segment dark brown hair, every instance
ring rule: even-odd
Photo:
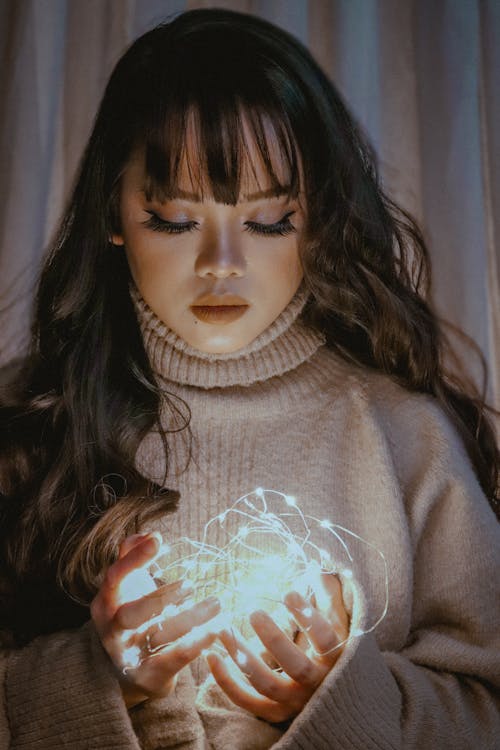
[[[135,148],[143,148],[150,193],[165,197],[176,183],[189,114],[194,115],[200,147],[202,185],[220,202],[237,203],[245,149],[241,117],[246,116],[273,186],[277,183],[276,158],[287,167],[291,195],[298,194],[301,163],[308,217],[301,244],[304,277],[312,296],[304,312],[307,324],[325,333],[328,346],[355,363],[384,372],[407,389],[434,395],[459,430],[483,490],[496,510],[498,452],[482,398],[451,379],[443,367],[443,345],[437,322],[425,299],[430,269],[424,239],[413,219],[385,195],[378,181],[375,154],[333,85],[302,44],[286,32],[257,17],[228,10],[203,9],[184,12],[138,38],[116,65],[103,97],[60,228],[43,265],[37,290],[29,352],[2,397],[0,411],[0,563],[5,575],[0,610],[12,614],[6,623],[22,643],[34,635],[81,622],[89,616],[86,607],[123,537],[176,506],[178,495],[151,484],[134,469],[134,458],[141,439],[153,426],[159,429],[165,445],[165,482],[168,486],[168,446],[172,438],[162,430],[158,417],[162,401],[178,415],[179,428],[189,433],[189,406],[160,391],[146,356],[128,289],[130,273],[122,250],[110,244],[109,235],[119,224],[117,205],[121,176]],[[270,145],[264,124],[271,124],[275,137]]]

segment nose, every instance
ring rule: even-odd
[[[247,264],[239,242],[235,237],[225,236],[218,234],[206,240],[197,257],[195,263],[195,273],[201,277],[212,276],[216,278],[241,277],[245,274]]]

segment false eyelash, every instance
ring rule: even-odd
[[[197,223],[193,221],[180,223],[167,221],[161,218],[152,211],[147,211],[150,215],[150,219],[142,223],[148,228],[154,231],[165,232],[173,234],[178,233],[183,233],[194,229],[198,230]],[[284,236],[296,230],[288,218],[296,211],[291,211],[284,216],[281,220],[273,224],[266,225],[253,222],[246,222],[246,230],[250,232],[265,235]]]
[[[197,225],[195,221],[181,223],[171,222],[161,219],[158,215],[151,211],[146,212],[150,214],[150,218],[146,221],[142,222],[144,226],[155,231],[171,233],[171,234],[178,233],[182,233],[186,231],[190,231],[193,229],[197,229]]]
[[[256,233],[266,235],[277,235],[284,236],[297,230],[295,228],[287,218],[295,213],[295,211],[291,211],[285,215],[282,219],[274,224],[266,225],[250,222],[246,222],[247,231],[251,233]]]

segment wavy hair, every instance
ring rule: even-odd
[[[459,431],[483,489],[496,511],[498,452],[483,398],[446,373],[443,363],[444,341],[426,298],[430,266],[424,239],[414,220],[385,195],[379,183],[375,153],[334,86],[304,46],[291,35],[259,17],[228,10],[200,9],[181,13],[138,38],[118,62],[107,85],[59,230],[46,256],[37,285],[29,351],[2,394],[0,412],[0,558],[5,577],[0,593],[0,609],[20,643],[36,635],[87,620],[88,604],[124,536],[178,506],[178,493],[160,488],[168,485],[169,436],[160,423],[160,410],[168,409],[177,416],[178,431],[190,432],[189,405],[160,390],[146,355],[129,291],[130,275],[124,252],[109,241],[119,226],[118,202],[121,176],[136,148],[143,148],[148,195],[165,199],[176,186],[181,158],[187,158],[203,192],[209,190],[217,202],[237,203],[243,164],[248,155],[241,119],[246,118],[273,187],[279,184],[276,163],[286,166],[288,195],[295,196],[303,189],[307,204],[307,217],[300,248],[305,281],[311,294],[303,319],[326,335],[327,345],[347,359],[387,374],[408,390],[434,394]],[[161,433],[165,451],[165,481],[155,486],[134,468],[134,457],[142,439],[153,427]],[[186,153],[186,125],[193,115],[200,153]],[[266,129],[270,124],[274,136],[271,144]]]

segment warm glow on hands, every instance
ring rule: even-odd
[[[285,597],[286,606],[306,638],[301,642],[290,639],[266,612],[258,611],[251,615],[250,622],[262,647],[266,647],[266,658],[258,656],[258,651],[234,629],[221,632],[219,638],[230,658],[221,657],[219,653],[211,649],[206,658],[215,680],[234,703],[258,716],[271,722],[281,722],[294,717],[298,714],[339,658],[347,639],[349,627],[349,618],[343,604],[340,581],[334,574],[322,574],[320,583],[329,606],[323,611],[294,591]]]
[[[183,581],[193,589],[192,598],[173,611],[171,607],[144,622],[134,635],[140,632],[147,634],[147,648],[139,650],[136,644],[127,652],[130,667],[139,663],[141,659],[161,650],[167,639],[161,638],[162,620],[210,597],[215,597],[220,604],[220,613],[205,624],[212,633],[238,633],[255,655],[265,652],[257,636],[251,614],[259,609],[271,617],[275,626],[289,638],[295,638],[300,631],[308,635],[309,653],[319,657],[340,651],[348,638],[374,629],[386,614],[388,603],[388,586],[387,567],[383,553],[353,532],[328,520],[322,520],[303,513],[294,497],[274,490],[258,488],[239,499],[207,523],[199,541],[184,537],[170,544],[162,543],[151,565],[126,582],[124,596],[135,596],[149,592],[156,581]],[[325,649],[326,640],[319,634],[316,639],[309,638],[307,619],[331,611],[331,593],[323,582],[325,573],[348,587],[354,578],[353,567],[355,563],[347,540],[356,542],[374,554],[374,561],[382,561],[385,578],[385,605],[376,622],[365,630],[352,628],[341,638],[330,639]],[[290,609],[288,597],[292,591],[303,603],[302,610]],[[321,628],[331,628],[327,617]]]

